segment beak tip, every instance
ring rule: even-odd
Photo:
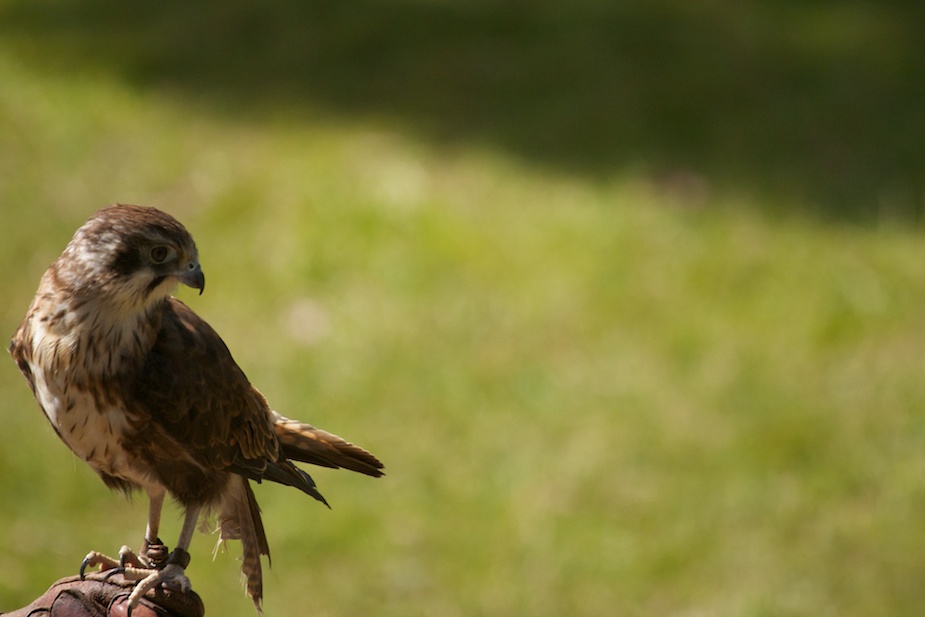
[[[195,268],[188,271],[184,272],[178,276],[180,282],[194,289],[199,289],[199,296],[203,293],[205,285],[205,277],[200,267],[196,264]]]

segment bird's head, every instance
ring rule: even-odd
[[[197,248],[189,232],[174,217],[154,208],[118,204],[106,207],[98,211],[77,231],[58,262],[57,277],[80,295],[105,298],[121,308],[129,310],[146,308],[168,296],[180,282],[203,292],[205,279],[199,263]]]

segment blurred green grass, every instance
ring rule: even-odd
[[[117,200],[160,206],[182,219],[197,239],[209,285],[207,294],[182,296],[220,332],[251,379],[281,412],[310,421],[365,445],[384,459],[389,476],[379,481],[326,470],[312,472],[334,509],[330,512],[281,487],[258,486],[274,560],[266,578],[266,614],[378,615],[917,615],[923,606],[925,474],[923,257],[921,229],[886,216],[859,227],[800,213],[807,203],[767,193],[759,181],[724,191],[685,182],[667,188],[632,166],[590,176],[476,138],[446,142],[406,130],[408,121],[374,113],[347,115],[271,92],[256,113],[192,95],[188,83],[204,66],[136,81],[97,62],[68,64],[28,28],[0,42],[0,255],[5,271],[0,307],[0,332],[13,333],[42,272],[93,209]],[[0,610],[25,605],[58,577],[72,574],[86,551],[139,543],[146,507],[114,496],[49,431],[12,362],[0,366]],[[211,564],[212,537],[196,537],[190,575],[211,614],[253,615],[238,578],[235,547]],[[168,513],[164,539],[175,538],[180,522]]]

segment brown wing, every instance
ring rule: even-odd
[[[258,462],[276,459],[278,453],[266,401],[252,386],[235,362],[223,341],[211,327],[180,301],[170,297],[167,302],[158,336],[137,377],[134,390],[138,402],[148,408],[155,420],[169,430],[171,435],[210,459],[217,469],[226,469],[237,458]]]
[[[267,479],[297,487],[322,501],[310,477],[287,461],[279,459],[279,448],[267,402],[248,380],[217,333],[188,307],[173,297],[165,302],[158,337],[139,370],[124,385],[123,394],[128,410],[143,410],[131,448],[149,460],[164,484],[182,501],[208,501],[215,498],[221,486],[209,487],[212,472],[232,472],[257,481]]]

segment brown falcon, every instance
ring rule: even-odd
[[[189,308],[170,294],[180,282],[202,292],[205,282],[194,240],[179,222],[159,209],[115,204],[97,211],[75,234],[60,257],[46,271],[27,314],[12,339],[10,350],[41,408],[60,438],[95,470],[109,487],[127,492],[143,488],[150,500],[146,534],[138,556],[123,546],[119,562],[92,551],[80,566],[123,567],[126,577],[140,580],[130,599],[130,607],[157,584],[188,591],[189,582],[184,572],[190,558],[187,551],[200,514],[216,513],[222,539],[241,539],[247,590],[259,610],[262,593],[261,555],[270,555],[259,510],[249,481],[268,480],[295,487],[326,504],[311,477],[291,461],[300,461],[333,468],[344,468],[377,477],[384,467],[374,455],[330,433],[286,418],[271,409],[262,394],[250,383],[217,333]],[[176,550],[169,553],[157,535],[164,496],[169,493],[186,511]]]

